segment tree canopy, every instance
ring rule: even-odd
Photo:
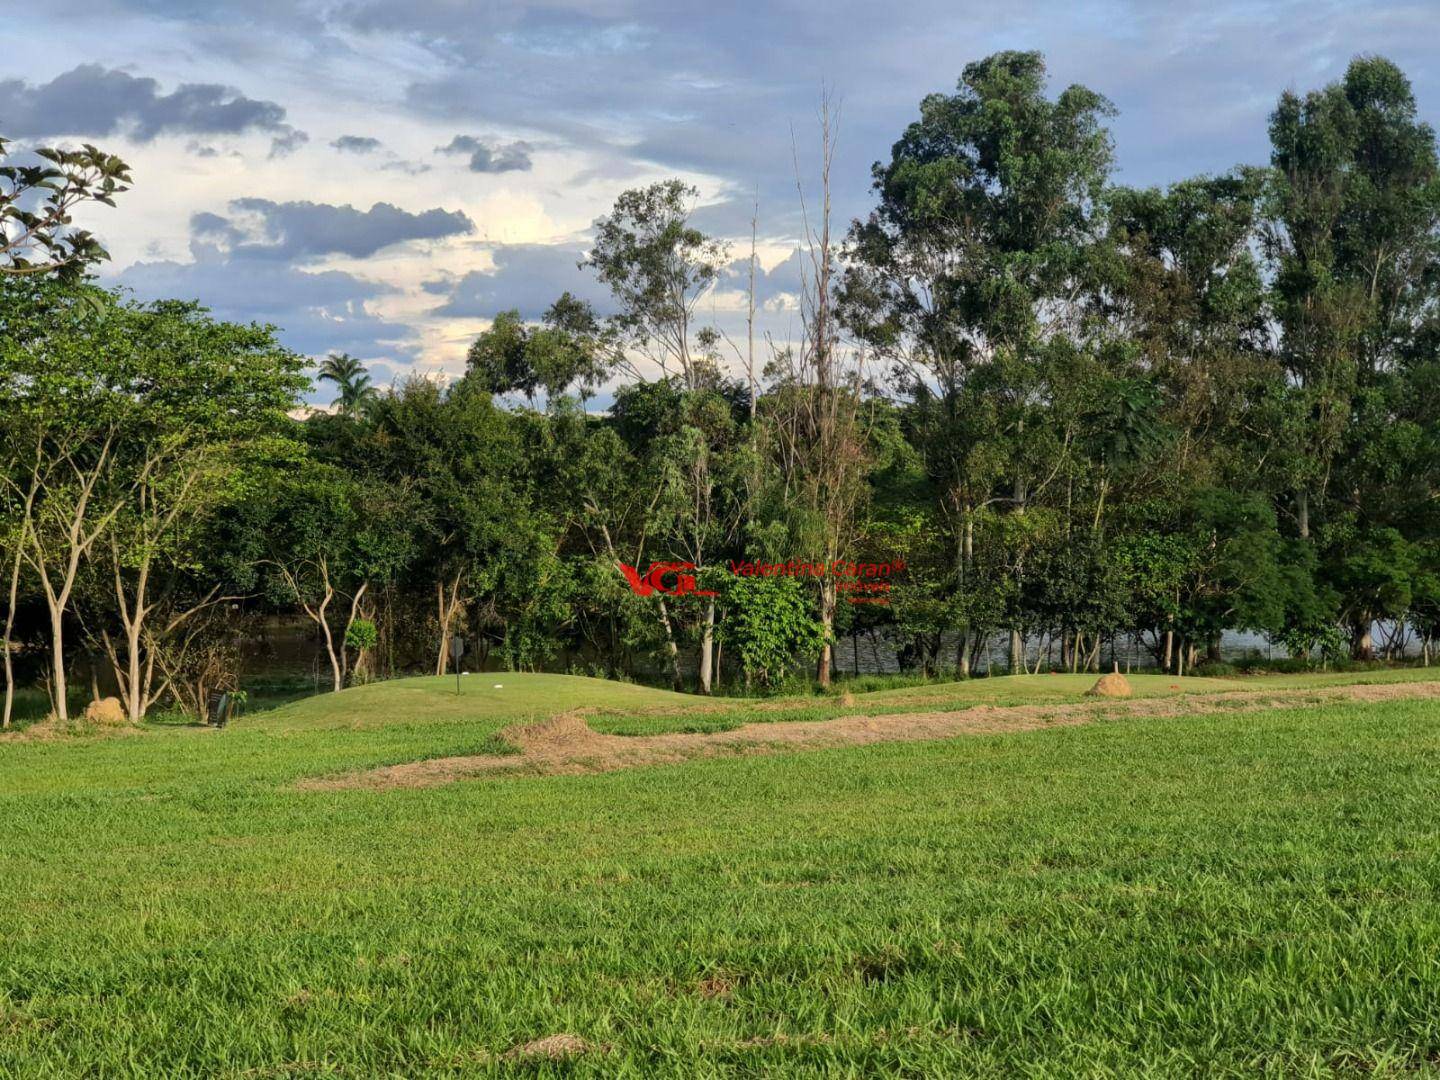
[[[446,672],[453,638],[465,638],[464,663],[584,671],[699,688],[776,686],[808,669],[823,682],[850,657],[930,673],[1099,669],[1111,657],[1179,673],[1221,660],[1226,633],[1255,633],[1304,662],[1431,651],[1440,618],[1440,160],[1404,73],[1382,57],[1358,57],[1334,84],[1279,96],[1269,122],[1270,160],[1144,189],[1114,183],[1113,105],[1087,86],[1050,87],[1041,55],[1006,51],[965,66],[953,91],[930,94],[872,173],[874,208],[844,231],[829,221],[832,132],[827,111],[817,197],[807,196],[795,338],[735,352],[708,314],[733,290],[727,243],[697,226],[697,189],[677,178],[626,191],[597,223],[583,264],[609,297],[593,306],[565,292],[536,319],[500,304],[451,379],[414,376],[377,388],[363,359],[335,352],[309,370],[333,395],[333,410],[302,410],[308,361],[282,348],[276,327],[229,324],[190,302],[139,303],[86,277],[104,249],[70,220],[83,201],[110,202],[130,184],[125,164],[94,148],[50,152],[0,169],[0,535],[4,536],[6,682],[41,680],[62,716],[79,662],[101,670],[136,719],[161,701],[201,709],[207,690],[238,685],[245,620],[267,618],[307,628],[329,687],[410,670]],[[883,567],[894,577],[870,583],[856,567]],[[742,574],[740,564],[803,569]]]

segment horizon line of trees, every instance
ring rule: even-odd
[[[0,167],[0,534],[4,539],[6,725],[20,661],[42,677],[62,718],[76,651],[100,658],[132,719],[164,701],[201,713],[210,690],[233,687],[257,615],[288,612],[312,625],[336,688],[406,670],[445,673],[453,634],[518,670],[585,660],[595,672],[628,677],[657,669],[708,694],[722,678],[770,686],[805,661],[828,684],[839,638],[884,630],[914,669],[972,674],[988,641],[1005,635],[1013,673],[1056,651],[1067,670],[1098,670],[1106,642],[1141,640],[1161,669],[1181,674],[1217,652],[1225,630],[1261,631],[1296,655],[1371,657],[1377,621],[1420,641],[1426,659],[1440,627],[1440,183],[1434,130],[1420,120],[1408,79],[1384,58],[1357,57],[1341,80],[1305,94],[1283,93],[1270,119],[1271,162],[1141,190],[1114,184],[1110,102],[1081,85],[1050,94],[1040,54],[1006,51],[967,66],[954,93],[930,95],[873,174],[875,209],[841,236],[831,231],[830,188],[834,109],[822,109],[818,177],[805,201],[799,341],[755,345],[754,227],[746,340],[733,342],[699,315],[731,252],[691,223],[695,191],[677,179],[626,192],[598,223],[586,265],[615,298],[611,317],[565,293],[536,324],[503,310],[469,348],[466,375],[445,386],[417,377],[378,391],[356,359],[337,353],[318,372],[337,389],[336,411],[294,421],[309,362],[279,345],[274,328],[224,323],[190,302],[137,303],[95,285],[82,270],[104,254],[86,233],[67,240],[71,206],[124,191],[126,168],[93,148],[38,175]],[[905,561],[888,606],[843,604],[832,579],[738,579],[723,571],[728,559]],[[635,595],[617,566],[693,562],[708,596]],[[613,406],[597,415],[584,402],[613,384]],[[22,196],[48,191],[50,212]]]

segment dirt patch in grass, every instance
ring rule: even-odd
[[[535,1059],[557,1061],[585,1054],[591,1051],[592,1047],[583,1039],[570,1033],[558,1033],[512,1047],[504,1056],[507,1059]]]
[[[698,983],[696,988],[700,997],[708,999],[719,999],[728,998],[733,992],[735,988],[735,981],[723,973],[715,973],[702,978]]]
[[[1369,702],[1440,697],[1440,682],[1412,682],[1331,687],[1319,689],[1223,692],[1162,698],[1126,699],[1000,707],[985,705],[947,712],[839,716],[822,720],[748,724],[726,731],[625,736],[599,733],[587,726],[583,710],[570,711],[541,722],[512,726],[500,735],[520,752],[510,755],[478,755],[430,759],[337,776],[305,779],[296,786],[309,791],[432,787],[470,777],[506,774],[584,774],[646,765],[673,764],[703,757],[761,754],[889,742],[938,740],[968,735],[1009,733],[1088,723],[1100,718],[1165,717],[1227,711],[1253,711],[1341,701]]]

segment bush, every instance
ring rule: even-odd
[[[1261,674],[1265,673],[1282,674],[1302,674],[1318,668],[1319,661],[1307,659],[1303,657],[1277,658],[1252,657],[1243,662],[1240,667],[1245,674]]]
[[[727,655],[737,662],[747,685],[772,690],[789,681],[803,658],[816,653],[825,639],[823,627],[812,615],[812,605],[801,584],[793,578],[747,578],[715,575],[707,584],[719,585],[724,614],[715,632]]]
[[[892,674],[864,674],[856,676],[841,676],[831,688],[834,693],[845,691],[856,693],[866,693],[885,690],[900,689],[956,681],[957,677],[953,671],[947,674],[928,677],[917,673],[913,674],[900,673]]]
[[[345,636],[345,646],[358,651],[371,649],[375,647],[379,640],[378,629],[374,621],[364,618],[355,618],[348,627]]]
[[[1231,663],[1216,661],[1207,661],[1196,665],[1189,674],[1197,677],[1218,678],[1232,677],[1240,674],[1240,669]]]

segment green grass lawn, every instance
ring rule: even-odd
[[[685,715],[780,718],[818,706],[797,701],[773,710],[563,676],[482,675],[462,680],[409,679],[297,702],[217,731],[169,726],[123,737],[0,744],[0,1076],[242,1076],[591,1075],[595,1076],[1397,1074],[1440,1071],[1440,703],[1420,700],[1119,720],[1022,733],[695,762],[586,776],[506,778],[415,790],[299,792],[299,777],[456,753],[493,752],[505,724],[585,705],[616,726]],[[1041,676],[860,695],[858,712],[1071,699],[1093,679]],[[597,1048],[563,1063],[504,1057],[508,1048],[565,1031]],[[1313,684],[1291,679],[1184,681],[1187,690]]]

